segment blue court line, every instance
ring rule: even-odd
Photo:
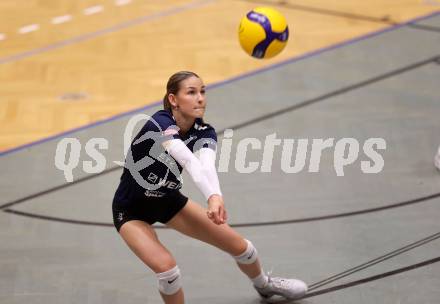
[[[439,11],[415,18],[403,23],[395,25],[355,38],[306,53],[300,56],[290,58],[278,63],[230,78],[222,81],[207,85],[207,89],[212,89],[261,73],[292,63],[312,57],[328,51],[340,48],[364,40],[398,29],[412,23],[416,22],[440,15],[440,11]],[[80,131],[113,121],[126,116],[130,115],[158,106],[163,102],[160,100],[148,105],[115,115],[109,118],[101,120],[76,128],[48,137],[4,151],[0,152],[0,157],[40,144]]]
[[[81,35],[62,41],[42,47],[31,50],[6,57],[0,58],[0,65],[10,63],[46,52],[85,41],[90,40],[103,35],[115,32],[150,21],[175,14],[214,2],[216,0],[200,0],[202,1],[197,1],[186,4],[152,14],[140,17],[103,29],[94,32]]]

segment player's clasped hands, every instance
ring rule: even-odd
[[[226,223],[227,219],[227,213],[224,204],[222,196],[214,194],[209,197],[208,202],[208,207],[207,214],[208,218],[212,220],[215,224],[220,225]]]

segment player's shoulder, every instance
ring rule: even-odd
[[[215,130],[213,126],[207,123],[202,119],[201,118],[197,118],[195,121],[194,125],[194,129],[197,131],[208,132],[215,132]]]
[[[211,125],[198,118],[195,122],[194,127],[193,127],[195,131],[198,138],[212,139],[217,142],[217,135],[214,127]]]
[[[159,110],[152,115],[148,121],[146,125],[147,129],[151,130],[160,131],[164,131],[170,127],[175,126],[175,121],[172,115],[169,111],[163,110]]]
[[[156,112],[151,116],[152,119],[157,120],[169,120],[174,121],[172,114],[168,111],[164,110],[160,110]]]

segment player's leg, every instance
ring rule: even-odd
[[[269,297],[274,294],[279,294],[289,298],[296,298],[301,296],[307,291],[307,286],[302,281],[290,279],[274,278],[270,278],[264,274],[258,258],[258,254],[252,243],[245,239],[227,224],[217,225],[210,220],[206,214],[207,210],[189,199],[187,205],[175,215],[166,225],[184,234],[210,244],[228,253],[234,257],[239,267],[252,281],[256,288],[262,296]]]
[[[187,203],[166,225],[186,235],[212,245],[228,253],[233,256],[238,256],[245,252],[248,246],[248,242],[238,233],[227,224],[217,225],[212,222],[206,215],[206,209],[189,199]],[[257,260],[256,262],[248,265],[239,265],[248,276],[257,276],[261,271],[260,265]]]
[[[166,304],[180,304],[184,303],[184,295],[181,287],[180,272],[177,266],[174,258],[171,254],[160,242],[155,231],[148,223],[137,220],[132,220],[123,224],[119,231],[121,236],[133,252],[151,269],[156,273],[158,280],[160,293],[163,299]]]
[[[235,258],[238,266],[256,285],[262,286],[266,283],[267,279],[262,270],[255,248],[237,232],[227,224],[217,225],[212,222],[206,215],[206,209],[202,207],[198,204],[188,199],[186,206],[175,215],[166,225],[184,234],[212,245],[228,253]]]

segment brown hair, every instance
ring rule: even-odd
[[[166,93],[163,99],[163,104],[164,110],[166,110],[170,112],[172,112],[172,106],[168,99],[169,94],[174,94],[175,96],[178,92],[180,88],[180,83],[184,80],[191,77],[195,77],[200,78],[196,73],[189,71],[181,71],[172,75],[169,79],[167,83],[166,89]]]

